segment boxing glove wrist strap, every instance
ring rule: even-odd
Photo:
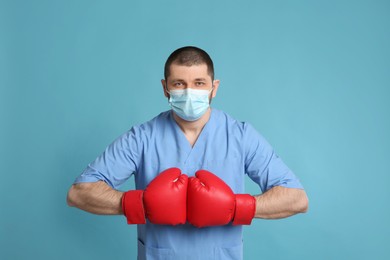
[[[143,190],[130,190],[132,191],[125,192],[123,196],[122,197],[122,206],[123,212],[127,219],[127,223],[130,224],[145,224],[146,222],[145,212],[143,202]]]
[[[233,221],[233,225],[250,225],[253,218],[254,218],[256,207],[256,198],[248,194],[236,194],[235,197],[236,202],[235,215]]]

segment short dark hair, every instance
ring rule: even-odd
[[[213,62],[208,53],[201,49],[197,47],[191,46],[185,46],[174,51],[168,58],[165,64],[164,71],[164,76],[166,80],[170,74],[170,66],[173,64],[188,66],[206,64],[207,66],[208,73],[214,81],[214,69]]]

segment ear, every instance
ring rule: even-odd
[[[216,79],[218,80],[214,80],[213,82],[213,86],[212,97],[210,98],[214,98],[216,96],[220,82],[220,80]]]
[[[169,95],[166,90],[167,88],[165,79],[162,79],[161,81],[163,89],[163,90],[165,97],[169,98]]]

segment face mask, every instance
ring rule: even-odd
[[[209,95],[212,90],[200,90],[196,89],[186,88],[187,89],[176,90],[172,90],[168,92],[170,94],[169,103],[172,108],[177,115],[181,118],[187,121],[194,121],[198,119],[205,114],[209,106]]]

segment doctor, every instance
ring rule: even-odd
[[[250,124],[237,121],[224,112],[210,107],[210,103],[217,93],[220,81],[214,78],[213,62],[206,52],[196,47],[182,47],[173,52],[166,61],[162,83],[163,91],[172,109],[160,114],[148,122],[133,127],[114,141],[95,161],[91,162],[70,188],[67,199],[69,205],[96,214],[125,214],[128,224],[137,224],[138,242],[138,259],[243,259],[242,225],[250,225],[252,218],[271,219],[285,218],[298,213],[306,212],[308,205],[308,199],[298,179],[276,154],[270,145]],[[262,194],[254,196],[244,193],[244,179],[246,175],[259,185]],[[124,192],[117,190],[133,173],[137,190]]]

